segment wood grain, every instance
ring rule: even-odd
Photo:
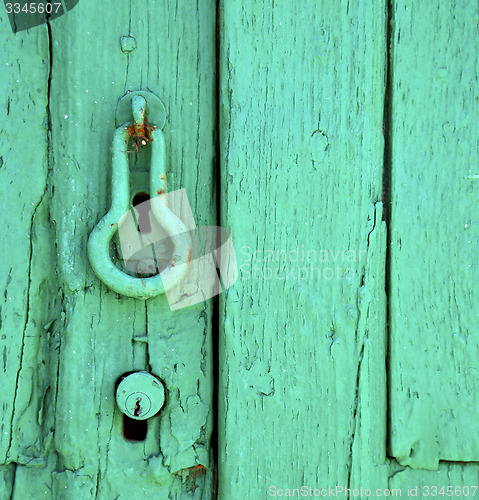
[[[0,129],[1,259],[0,338],[4,371],[1,397],[0,498],[212,498],[265,498],[276,488],[345,486],[351,488],[399,488],[452,485],[461,487],[477,485],[477,464],[438,462],[478,460],[476,371],[478,202],[477,189],[478,9],[471,3],[416,5],[400,0],[392,2],[391,98],[390,259],[390,323],[389,374],[386,370],[386,228],[383,219],[383,112],[387,47],[385,1],[307,1],[298,10],[285,3],[221,1],[219,53],[215,54],[216,2],[117,3],[82,0],[70,13],[45,25],[12,36],[5,14],[0,15],[0,46],[4,54],[0,84],[6,113]],[[172,312],[165,298],[138,301],[113,294],[93,275],[86,254],[86,241],[92,228],[108,209],[110,199],[111,145],[117,101],[127,90],[148,89],[160,97],[167,107],[166,135],[170,190],[185,187],[198,226],[216,224],[215,126],[219,117],[221,175],[221,224],[231,230],[238,260],[239,281],[220,296],[218,491],[215,487],[210,441],[213,423],[212,301]],[[116,379],[126,371],[147,369],[161,377],[167,387],[167,403],[160,417],[150,421],[146,441],[134,443],[122,439],[122,418],[113,398]],[[147,176],[147,155],[130,155],[136,180]],[[219,114],[216,118],[216,54],[219,59]],[[390,406],[389,451],[397,460],[386,458],[388,402]]]
[[[214,154],[215,2],[190,3],[162,2],[127,3],[82,1],[70,12],[51,23],[51,37],[45,25],[22,33],[13,40],[19,47],[8,51],[12,69],[4,84],[11,86],[27,72],[11,100],[13,121],[8,125],[18,130],[5,136],[9,149],[0,172],[10,185],[2,218],[13,212],[7,225],[15,232],[5,251],[12,263],[2,277],[6,287],[4,314],[13,324],[6,324],[8,335],[8,390],[2,396],[8,406],[2,431],[10,432],[12,414],[14,435],[6,460],[19,463],[14,480],[10,469],[5,471],[7,498],[13,489],[14,498],[210,498],[213,487],[214,468],[209,455],[212,426],[212,390],[211,303],[171,312],[165,297],[144,301],[121,297],[104,287],[92,273],[85,246],[90,231],[108,209],[110,200],[111,145],[117,101],[127,90],[148,90],[158,95],[167,107],[166,139],[170,189],[185,188],[198,224],[215,224],[216,218],[212,184]],[[115,381],[127,371],[151,370],[166,382],[167,404],[160,417],[150,420],[145,442],[127,442],[122,435],[122,416],[115,404]],[[121,51],[121,36],[135,37],[136,50]],[[131,169],[148,170],[141,156],[134,162],[132,154]],[[15,402],[15,378],[23,385]],[[45,413],[43,426],[34,422]],[[47,406],[38,417],[42,400]],[[19,137],[28,136],[28,148]],[[45,466],[32,472],[32,464]],[[49,85],[49,51],[52,55]],[[12,44],[11,36],[1,43]]]
[[[424,498],[428,496],[449,496],[455,498],[471,498],[477,494],[478,489],[478,469],[476,463],[465,464],[446,462],[441,462],[438,467],[438,471],[427,471],[423,469],[401,466],[397,467],[390,480],[389,489],[401,489],[402,497],[406,497],[409,488],[412,492],[417,488],[417,498]]]
[[[221,296],[219,436],[219,498],[266,498],[271,488],[325,487],[332,485],[386,484],[385,449],[386,430],[385,373],[385,307],[384,274],[386,241],[381,202],[383,150],[382,122],[385,85],[385,4],[381,2],[303,2],[300,10],[280,3],[230,1],[222,4],[220,26],[220,137],[222,180],[221,223],[232,231],[240,272],[239,281]]]
[[[465,2],[416,4],[404,1],[394,1],[392,115],[392,169],[391,186],[392,198],[390,236],[390,386],[391,428],[390,451],[401,463],[416,468],[437,469],[439,460],[479,461],[479,439],[476,430],[479,407],[476,392],[479,381],[477,362],[479,351],[477,340],[479,317],[477,305],[479,273],[478,257],[479,221],[477,142],[479,35],[477,29],[479,14],[477,4]]]
[[[32,470],[46,465],[45,453],[51,441],[53,420],[49,410],[54,392],[51,382],[55,380],[56,360],[49,357],[49,350],[54,348],[53,323],[59,313],[54,272],[55,252],[51,245],[53,230],[49,215],[51,160],[48,153],[49,135],[48,131],[49,115],[48,83],[50,68],[48,31],[46,26],[13,35],[5,11],[0,17],[0,43],[2,54],[0,87],[2,107],[2,122],[0,126],[0,224],[2,228],[0,243],[0,280],[2,291],[0,302],[0,346],[3,363],[0,426],[0,465],[0,483],[0,496],[5,499],[10,496],[18,469],[23,468]]]

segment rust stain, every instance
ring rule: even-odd
[[[192,249],[189,250],[189,251],[187,263],[188,267],[190,265],[192,258]]]
[[[193,478],[196,478],[197,475],[201,475],[206,473],[206,468],[204,465],[198,464],[198,465],[185,469],[189,471],[189,476]]]
[[[134,126],[135,134],[138,136],[144,136],[145,134],[145,123],[143,118],[143,121],[140,123],[134,123],[133,128]],[[145,108],[143,107],[139,109],[140,113],[144,118],[145,111]]]
[[[162,174],[160,177],[160,181],[161,180],[165,188],[166,188],[167,184],[167,174],[166,170],[163,176]],[[164,191],[165,192],[166,189],[162,189],[161,192],[162,195]]]
[[[148,142],[153,141],[152,137],[152,133],[156,126],[149,124],[144,121],[142,124],[134,124],[134,125],[125,127],[127,135],[126,144],[128,143],[129,139],[131,139],[134,151],[126,151],[126,153],[138,152],[140,148],[146,146]]]
[[[187,468],[179,470],[176,474],[180,476],[185,480],[190,483],[191,491],[195,491],[197,487],[196,482],[197,477],[205,474],[207,470],[204,465],[199,464],[194,466]]]

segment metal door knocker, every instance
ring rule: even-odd
[[[120,294],[141,299],[146,299],[163,294],[179,284],[187,272],[192,257],[192,243],[185,224],[169,209],[166,194],[166,164],[165,139],[162,130],[166,115],[164,107],[157,97],[147,92],[130,92],[119,102],[119,111],[124,112],[126,106],[134,120],[127,122],[117,128],[113,135],[112,151],[111,208],[93,229],[88,240],[88,254],[93,271],[108,287]],[[130,189],[130,176],[128,156],[128,144],[130,139],[135,150],[151,142],[150,191],[151,212],[154,218],[163,228],[173,244],[173,252],[167,265],[160,273],[149,277],[135,277],[127,274],[114,265],[110,256],[110,243],[123,216],[131,210]],[[147,122],[145,115],[148,102],[148,117],[152,120],[153,114],[157,116],[156,124]]]

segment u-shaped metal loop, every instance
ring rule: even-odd
[[[192,247],[191,238],[185,225],[168,207],[166,195],[166,169],[165,140],[161,129],[150,126],[148,141],[151,145],[150,186],[151,213],[166,232],[173,244],[173,253],[165,269],[155,276],[144,278],[130,276],[115,266],[110,257],[110,242],[118,228],[120,220],[131,208],[130,201],[129,161],[127,152],[129,139],[133,133],[138,122],[135,117],[135,124],[131,121],[119,127],[114,134],[112,148],[112,199],[111,208],[95,227],[91,233],[88,242],[88,254],[91,265],[96,275],[111,289],[123,295],[136,298],[147,299],[164,293],[178,285],[187,272],[192,256]]]

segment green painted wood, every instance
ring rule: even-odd
[[[215,473],[209,449],[212,426],[212,392],[211,302],[172,312],[164,297],[144,301],[120,297],[99,283],[87,261],[86,242],[90,231],[107,210],[110,198],[111,144],[117,100],[128,90],[147,89],[159,96],[167,107],[166,136],[169,189],[185,188],[198,225],[215,224],[216,218],[212,189],[215,115],[215,3],[144,2],[140,8],[108,1],[100,7],[90,0],[82,0],[76,8],[51,23],[51,37],[45,25],[13,36],[2,16],[2,46],[8,46],[8,70],[2,74],[3,95],[9,97],[11,113],[2,134],[2,186],[6,185],[7,198],[2,198],[2,221],[12,233],[12,239],[2,238],[2,252],[9,264],[1,266],[5,293],[2,309],[6,370],[2,431],[12,435],[12,441],[1,439],[3,463],[15,462],[2,470],[4,488],[1,497],[26,498],[210,498]],[[168,401],[160,417],[150,421],[146,441],[133,443],[122,437],[122,418],[114,399],[115,381],[127,371],[149,369],[165,381]],[[131,169],[145,170],[145,155],[140,156]],[[136,41],[121,39],[131,34]]]
[[[416,498],[425,498],[429,497],[444,498],[448,497],[465,499],[477,497],[479,478],[477,464],[473,463],[465,464],[446,462],[441,462],[436,471],[426,471],[423,469],[414,469],[410,467],[399,466],[391,475],[389,486],[392,498],[392,489],[400,490],[402,494],[402,498],[407,497],[408,489],[411,497],[417,490]],[[399,497],[398,493],[394,497]],[[448,492],[448,487],[451,487]]]
[[[51,443],[54,418],[52,407],[56,383],[57,359],[49,353],[55,351],[55,321],[60,314],[54,267],[56,255],[51,243],[53,236],[53,226],[49,217],[51,159],[46,151],[49,143],[48,120],[49,39],[46,25],[28,33],[12,34],[4,11],[0,17],[0,43],[2,54],[0,86],[3,113],[0,128],[0,213],[2,232],[0,251],[2,258],[0,277],[2,293],[0,301],[0,345],[2,356],[2,379],[0,426],[0,465],[0,485],[0,497],[9,498],[19,469],[41,471],[40,475],[47,477],[52,471],[45,467],[47,462],[45,456]]]
[[[383,107],[385,88],[386,8],[384,2],[302,2],[300,10],[283,3],[231,1],[220,4],[220,140],[222,179],[221,204],[222,225],[231,229],[240,271],[238,282],[220,297],[219,498],[266,498],[270,487],[285,488],[368,485],[387,486],[386,445],[385,303],[384,280],[386,233],[382,219]]]
[[[394,1],[392,113],[392,143],[390,274],[390,424],[391,428],[390,451],[402,464],[417,468],[437,469],[439,460],[479,461],[478,404],[477,396],[479,347],[477,342],[479,267],[478,263],[479,217],[477,138],[479,35],[477,29],[479,10],[475,2],[420,2]]]
[[[386,5],[379,0],[367,7],[361,2],[306,2],[294,13],[290,6],[231,1],[220,5],[220,128],[222,224],[233,231],[241,279],[220,297],[219,498],[265,498],[272,487],[401,488],[403,497],[408,487],[443,486],[463,487],[477,484],[477,464],[442,463],[437,460],[477,460],[474,342],[477,265],[475,126],[471,105],[477,102],[477,11],[472,4],[422,6],[393,2],[391,235],[390,326],[390,451],[399,461],[386,459],[385,284],[386,233],[381,206],[383,149],[382,126],[386,59]],[[13,36],[3,13],[0,35],[5,60],[0,81],[7,113],[0,129],[1,222],[7,237],[0,239],[2,298],[0,302],[0,338],[4,365],[0,449],[0,498],[210,498],[216,491],[210,443],[212,428],[212,303],[171,312],[164,297],[144,302],[120,297],[99,284],[85,257],[88,233],[108,208],[111,141],[116,101],[127,89],[147,88],[161,97],[168,109],[166,133],[170,189],[185,187],[198,225],[214,224],[215,4],[142,3],[142,9],[105,4],[116,20],[108,25],[90,0],[83,0],[73,11],[51,23]],[[121,435],[121,416],[114,402],[114,381],[126,371],[148,369],[165,380],[168,401],[160,419],[151,420],[145,442],[127,443]],[[146,155],[131,156],[132,170],[144,171]]]

